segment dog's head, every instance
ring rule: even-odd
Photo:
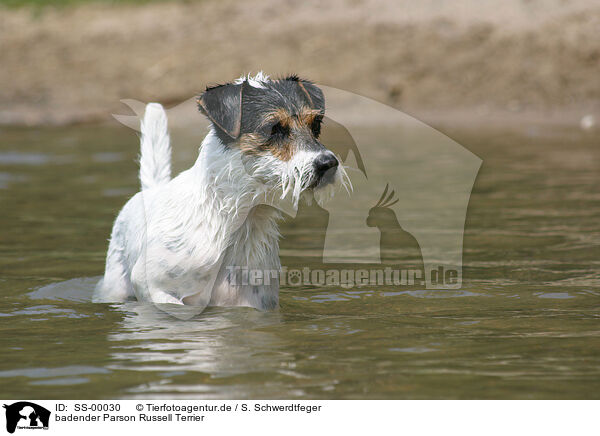
[[[255,77],[244,77],[231,83],[207,88],[198,99],[199,110],[211,121],[216,134],[227,150],[239,153],[249,174],[270,188],[282,190],[282,197],[291,192],[296,203],[302,191],[312,190],[318,202],[333,194],[333,187],[338,183],[344,183],[347,177],[338,157],[324,146],[319,140],[325,109],[325,103],[322,91],[312,83],[294,76],[272,80],[260,73]]]

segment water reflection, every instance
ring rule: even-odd
[[[119,329],[109,334],[107,339],[120,344],[113,344],[111,356],[117,363],[109,365],[113,369],[133,369],[143,371],[166,371],[179,370],[203,372],[217,376],[222,376],[269,370],[273,365],[272,353],[277,353],[283,345],[282,340],[274,334],[260,330],[263,328],[276,326],[281,323],[281,315],[277,312],[261,312],[247,308],[210,308],[199,316],[186,320],[179,319],[152,305],[133,302],[113,307],[114,309],[123,312],[124,316]]]
[[[106,339],[110,343],[109,356],[113,363],[106,367],[112,370],[161,371],[191,371],[202,372],[216,376],[225,376],[273,369],[273,353],[279,353],[284,344],[281,338],[271,332],[283,322],[281,312],[262,312],[249,308],[209,308],[199,316],[190,317],[197,314],[192,308],[190,314],[184,313],[191,308],[175,305],[165,308],[146,303],[129,302],[124,304],[96,305],[98,309],[105,307],[117,315],[118,321],[107,330]],[[93,290],[100,277],[73,279],[44,286],[27,294],[31,300],[49,303],[53,302],[90,303]],[[83,318],[88,316],[78,312],[77,306],[68,309],[47,304],[31,306],[12,312],[11,316],[40,314]]]

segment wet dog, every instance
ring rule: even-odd
[[[260,73],[254,77],[243,77],[231,83],[207,88],[198,99],[199,110],[210,120],[211,127],[200,148],[199,155],[193,167],[171,179],[171,154],[166,114],[160,105],[152,103],[147,106],[142,125],[140,169],[141,191],[130,199],[119,214],[113,228],[107,256],[105,275],[96,287],[94,301],[118,302],[136,298],[143,301],[204,306],[248,306],[268,311],[278,307],[279,281],[278,221],[287,201],[295,207],[302,196],[309,195],[321,203],[348,180],[339,158],[318,140],[325,111],[323,92],[313,83],[294,76],[274,80]],[[246,283],[234,275],[241,269],[260,272],[262,282]]]

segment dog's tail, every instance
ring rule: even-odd
[[[150,103],[146,105],[145,114],[141,124],[141,145],[140,168],[140,178],[142,190],[149,189],[169,182],[171,178],[171,155],[170,140],[167,127],[167,117],[166,113],[161,105],[157,103]]]

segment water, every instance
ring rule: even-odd
[[[600,386],[600,147],[597,137],[575,131],[449,133],[484,160],[469,205],[464,246],[464,281],[461,290],[305,287],[282,289],[280,311],[267,313],[245,308],[213,308],[190,320],[178,320],[150,305],[134,303],[105,305],[90,303],[92,287],[102,273],[108,235],[116,213],[137,187],[136,171],[137,137],[125,128],[86,126],[66,129],[0,129],[0,339],[3,352],[0,362],[0,391],[5,398],[299,398],[599,398]],[[192,164],[198,138],[175,135],[177,170]],[[289,256],[322,234],[295,232],[287,225],[291,235],[284,247]]]

